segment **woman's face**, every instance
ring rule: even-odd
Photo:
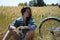
[[[29,9],[25,9],[27,10],[24,12],[23,18],[29,17],[30,10]]]

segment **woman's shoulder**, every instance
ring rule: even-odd
[[[17,21],[23,21],[23,19],[24,18],[20,17],[15,20]]]
[[[32,21],[32,22],[36,20],[33,18],[31,18],[30,21]]]

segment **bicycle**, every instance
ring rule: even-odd
[[[57,38],[55,32],[59,32],[60,32],[60,19],[59,18],[51,17],[50,18],[46,18],[40,23],[39,28],[39,32],[41,39],[45,38],[46,36],[48,39],[46,40],[50,39],[48,37],[49,36],[55,40],[57,40]],[[47,25],[44,25],[45,24]],[[49,27],[46,27],[47,26]],[[58,26],[58,27],[57,28],[57,26]],[[60,33],[59,33],[59,34],[60,34]]]

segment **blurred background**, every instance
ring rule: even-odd
[[[45,35],[43,39],[40,38],[39,33],[39,28],[38,30],[40,22],[45,18],[49,17],[53,17],[60,18],[60,0],[0,0],[0,40],[2,40],[3,36],[4,36],[8,29],[8,25],[12,23],[13,21],[19,17],[21,17],[21,11],[20,13],[21,9],[22,8],[26,6],[30,7],[32,11],[32,15],[36,22],[37,26],[35,33],[35,40],[53,40],[53,39],[51,35],[50,33],[49,35],[49,31],[46,30],[49,30],[51,26],[52,24],[53,26],[51,27],[55,27],[55,28],[59,26],[60,28],[60,24],[59,23],[55,21],[51,21],[47,22],[44,24],[42,30],[43,28],[42,32],[43,31],[42,33],[46,33],[45,32],[47,33],[43,35]],[[13,40],[13,38],[12,36],[10,40]],[[46,31],[44,31],[45,29]],[[59,40],[58,38],[57,40]],[[48,35],[47,36],[47,34],[48,34]]]
[[[60,0],[52,0],[54,1],[50,0],[0,0],[0,6],[36,6],[34,7],[39,6],[46,6],[51,5],[55,6],[60,5]]]

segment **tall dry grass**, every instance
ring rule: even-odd
[[[4,36],[8,29],[8,25],[13,22],[16,18],[21,17],[21,12],[20,12],[22,7],[0,7],[0,40],[2,40],[3,36]],[[32,11],[33,19],[34,17],[37,25],[37,27],[35,33],[35,40],[40,40],[39,32],[38,28],[40,28],[38,26],[43,19],[47,17],[55,17],[60,18],[60,9],[56,6],[49,6],[45,7],[31,7]],[[52,40],[47,37],[49,36],[45,37],[41,40],[47,40],[50,39],[48,40]],[[49,24],[48,26],[50,26]],[[48,39],[46,39],[46,38],[47,38]]]

